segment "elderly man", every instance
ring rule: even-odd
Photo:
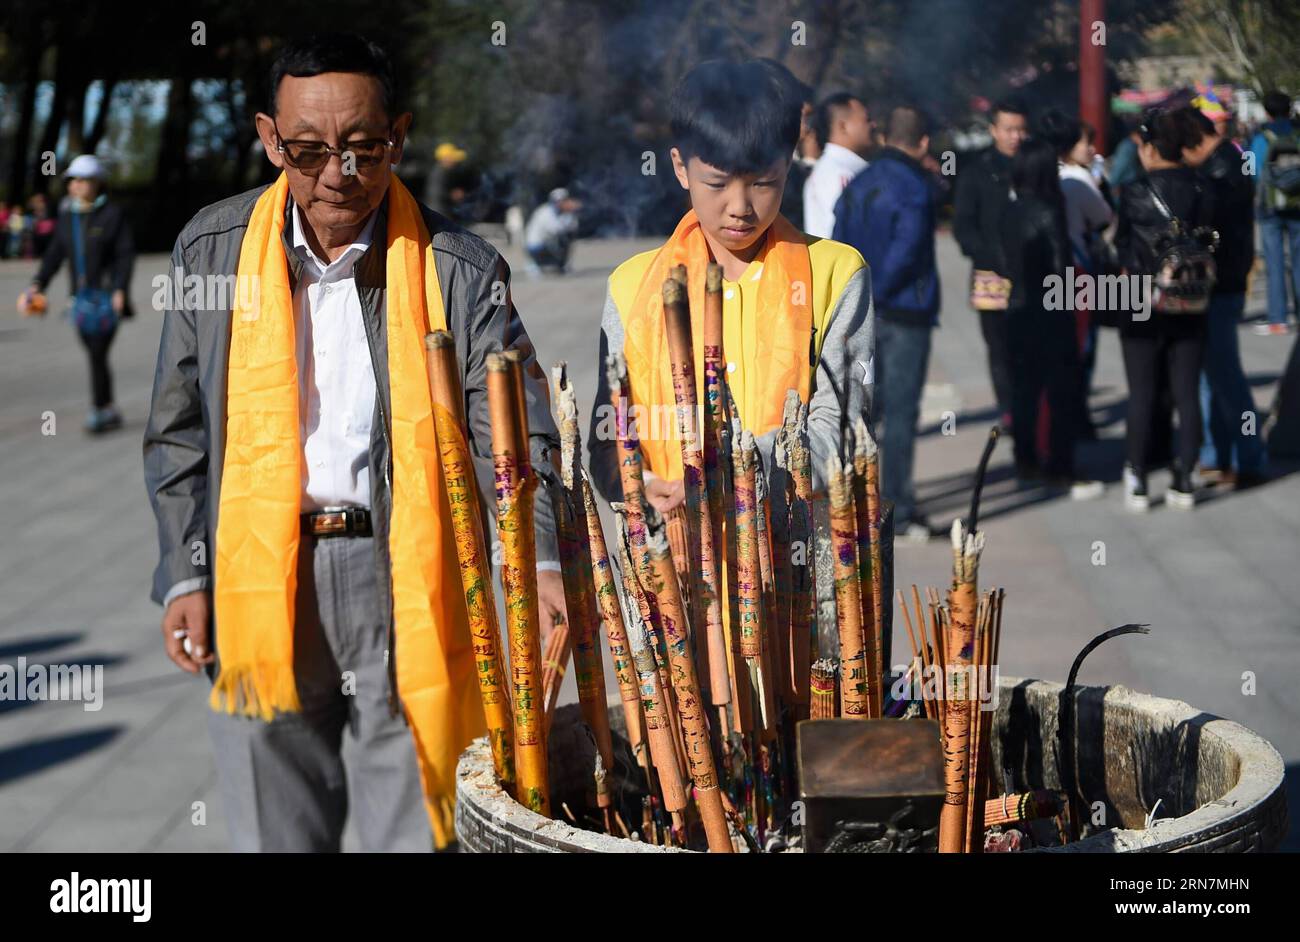
[[[395,108],[392,69],[382,49],[354,35],[307,39],[284,50],[271,71],[269,112],[255,117],[266,155],[281,172],[275,184],[207,206],[182,230],[170,266],[186,282],[184,301],[166,310],[144,449],[145,479],[157,521],[161,554],[152,594],[165,608],[162,627],[167,654],[180,668],[212,677],[210,730],[232,842],[238,850],[337,850],[350,809],[364,850],[417,850],[450,843],[455,758],[483,724],[432,424],[423,348],[424,333],[445,326],[455,337],[480,491],[491,494],[491,457],[484,356],[505,347],[525,353],[533,465],[544,473],[557,438],[531,345],[509,296],[509,269],[491,246],[417,203],[390,169],[399,161],[412,115]],[[564,617],[557,563],[543,562],[538,577],[544,632]],[[540,488],[537,507],[538,559],[556,560],[551,510]],[[227,285],[234,275],[234,297],[204,309],[219,292],[188,290],[195,278]]]

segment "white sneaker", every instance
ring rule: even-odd
[[[1104,495],[1105,487],[1103,482],[1096,480],[1077,480],[1071,485],[1070,496],[1072,501],[1086,501],[1098,499]]]
[[[911,521],[899,532],[895,534],[895,540],[910,544],[927,544],[933,539],[933,533],[931,528],[925,524],[917,521]]]
[[[1140,475],[1130,465],[1124,464],[1123,479],[1126,509],[1132,512],[1147,512],[1150,507],[1150,502],[1145,479]]]

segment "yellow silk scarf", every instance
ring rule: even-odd
[[[780,427],[786,391],[795,388],[806,402],[810,391],[809,353],[812,327],[812,277],[807,240],[781,215],[769,228],[753,264],[760,264],[757,316],[752,321],[760,326],[753,359],[745,362],[732,351],[723,353],[746,372],[746,388],[758,393],[738,405],[744,425],[757,436]],[[686,214],[643,276],[632,308],[624,318],[624,351],[634,403],[642,410],[673,408],[674,400],[669,350],[663,312],[662,286],[673,266],[686,265],[696,371],[697,401],[703,403],[703,317],[706,268],[712,257],[694,210]],[[663,479],[678,480],[683,476],[680,443],[673,435],[649,436],[645,421],[640,423],[641,447],[648,468]]]
[[[301,710],[292,665],[302,461],[294,315],[286,258],[281,239],[289,187],[283,174],[256,202],[239,252],[238,283],[258,285],[257,292],[242,292],[233,314],[228,372],[226,444],[218,519],[214,589],[219,673],[211,694],[211,708],[269,721],[277,714]],[[467,744],[486,729],[474,675],[474,659],[433,418],[425,361],[424,334],[447,326],[429,235],[415,199],[395,176],[389,186],[386,242],[387,332],[393,474],[392,513],[389,538],[397,684],[416,748],[427,810],[438,846],[452,841],[455,763]]]

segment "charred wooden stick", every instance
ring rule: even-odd
[[[686,291],[680,282],[670,277],[663,285],[663,303],[672,372],[678,431],[680,435],[686,510],[692,551],[698,550],[698,561],[694,568],[695,580],[690,592],[696,635],[707,638],[710,694],[714,706],[724,705],[731,700],[721,606],[720,558],[715,548],[707,495],[704,491],[704,460],[697,420],[698,408],[691,324]]]
[[[865,718],[869,716],[867,683],[865,673],[864,640],[857,554],[857,536],[851,486],[852,465],[841,466],[838,457],[832,456],[828,461],[827,476],[834,562],[834,577],[837,623],[841,653],[840,666],[841,714],[846,717]]]
[[[613,769],[613,746],[609,727],[603,663],[599,643],[600,615],[597,606],[593,581],[594,570],[583,491],[581,460],[581,438],[578,426],[578,409],[574,389],[568,379],[566,365],[562,362],[552,372],[553,399],[561,443],[561,463],[559,483],[553,501],[562,574],[580,707],[584,720],[591,731],[605,769]]]
[[[496,775],[506,792],[515,794],[514,735],[510,696],[505,683],[498,621],[491,578],[490,565],[473,466],[465,433],[464,401],[452,335],[441,330],[425,337],[433,416],[449,505],[480,691]]]
[[[520,374],[503,354],[489,354],[486,360],[498,519],[498,535],[503,548],[502,578],[506,601],[507,630],[510,643],[510,667],[514,715],[517,786],[517,800],[530,809],[550,817],[545,738],[542,725],[541,676],[538,600],[536,593],[536,557],[532,500],[535,479],[529,468],[526,449],[520,447],[528,438],[526,413],[520,411],[521,396],[514,384]]]

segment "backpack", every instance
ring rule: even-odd
[[[1280,135],[1266,128],[1263,133],[1268,144],[1265,166],[1261,175],[1262,191],[1262,205],[1269,210],[1289,212],[1300,212],[1300,132],[1293,128],[1290,134]]]
[[[1218,243],[1218,233],[1205,227],[1190,229],[1173,214],[1153,185],[1146,183],[1155,204],[1166,221],[1166,227],[1155,239],[1156,262],[1153,276],[1152,309],[1165,314],[1204,314],[1218,276],[1213,253]]]

